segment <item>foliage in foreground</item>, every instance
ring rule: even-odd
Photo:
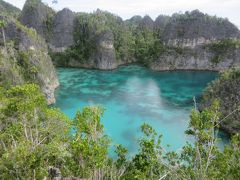
[[[0,179],[26,179],[43,178],[47,173],[47,166],[51,165],[56,166],[63,163],[67,153],[67,147],[65,144],[68,138],[69,124],[68,119],[59,111],[48,107],[44,95],[40,91],[39,87],[35,85],[27,85],[23,86],[16,86],[7,91],[1,88],[0,99],[0,174]]]
[[[185,132],[195,140],[191,143],[187,143],[180,152],[167,152],[161,145],[161,138],[152,127],[146,124],[142,125],[141,130],[144,135],[139,141],[139,152],[130,159],[127,158],[127,150],[121,145],[116,146],[117,159],[108,158],[109,138],[103,134],[103,127],[100,120],[103,113],[103,109],[99,107],[85,107],[82,111],[78,111],[72,122],[56,109],[48,107],[43,96],[37,86],[32,84],[14,87],[9,90],[1,89],[0,96],[0,179],[42,179],[48,176],[48,167],[53,166],[59,168],[64,176],[72,176],[89,179],[238,179],[240,176],[240,167],[239,163],[240,157],[240,139],[239,135],[234,136],[231,143],[226,147],[223,152],[218,149],[217,144],[217,136],[220,119],[219,106],[218,102],[214,102],[211,107],[200,112],[195,109],[192,113],[190,118],[189,129]]]
[[[239,122],[240,116],[240,69],[238,68],[234,68],[221,72],[220,76],[216,80],[209,84],[205,91],[203,95],[203,99],[202,106],[207,107],[214,101],[214,99],[218,98],[220,102],[220,111],[222,115],[221,118],[224,118],[225,120],[221,122],[221,128],[222,128],[226,131],[232,134],[239,133],[240,131],[240,120]]]

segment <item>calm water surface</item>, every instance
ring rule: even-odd
[[[58,73],[61,86],[56,93],[57,100],[56,105],[67,115],[71,118],[73,118],[77,110],[87,105],[102,105],[106,110],[101,122],[104,124],[105,132],[112,140],[114,144],[122,144],[129,149],[130,154],[137,152],[137,140],[141,134],[139,128],[145,122],[153,126],[159,133],[163,134],[163,144],[166,148],[169,144],[171,150],[177,150],[181,148],[188,139],[184,133],[187,127],[189,119],[189,115],[193,106],[193,96],[199,97],[208,83],[217,77],[217,73],[201,71],[157,72],[151,71],[143,67],[134,65],[124,66],[112,71],[107,71],[80,69],[64,68],[59,68]]]

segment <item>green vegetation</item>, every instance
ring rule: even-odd
[[[214,54],[212,59],[210,60],[214,63],[217,64],[222,61],[226,57],[234,50],[240,47],[240,42],[239,40],[235,40],[227,39],[226,40],[222,40],[218,42],[212,43],[208,45],[205,46]]]
[[[193,39],[201,37],[203,37],[206,39],[214,39],[212,38],[221,39],[229,39],[234,38],[239,36],[239,31],[237,27],[231,23],[229,21],[227,18],[223,19],[224,18],[219,18],[215,16],[210,16],[201,12],[198,10],[194,10],[190,12],[188,10],[184,13],[174,13],[170,19],[169,19],[168,23],[165,28],[163,35],[163,39],[165,40],[172,39]]]
[[[83,13],[79,14],[77,18],[76,23],[74,35],[75,43],[75,49],[78,49],[79,57],[80,61],[82,59],[88,60],[90,54],[96,50],[98,41],[104,34],[109,34],[109,41],[113,41],[116,52],[117,59],[119,60],[124,59],[131,58],[131,53],[133,53],[131,50],[132,46],[131,45],[133,40],[131,36],[131,33],[123,23],[123,21],[119,17],[112,14],[108,12],[98,10],[91,14],[87,14]],[[112,40],[111,33],[114,35]]]
[[[181,13],[176,13],[171,17],[159,17],[159,20],[154,22],[149,16],[142,17],[136,16],[124,22],[120,17],[105,11],[97,10],[96,12],[88,14],[89,13],[77,13],[74,25],[74,45],[68,48],[65,52],[59,53],[52,53],[52,58],[58,66],[67,66],[70,59],[77,61],[80,63],[85,64],[96,54],[100,48],[99,41],[104,40],[113,44],[115,51],[116,59],[119,63],[136,62],[136,61],[147,66],[158,59],[162,55],[168,54],[177,55],[182,55],[186,50],[181,47],[181,41],[185,39],[196,39],[203,37],[207,39],[211,39],[214,37],[225,39],[218,42],[207,45],[207,48],[213,55],[210,62],[217,64],[228,57],[232,57],[231,54],[235,48],[239,48],[239,42],[231,39],[238,37],[239,30],[226,19],[219,18],[205,14],[204,14],[197,10],[191,12]],[[179,40],[179,47],[168,46],[164,44],[170,40]],[[190,50],[185,54],[193,53],[195,52]],[[214,29],[219,29],[219,31],[215,31]]]
[[[67,66],[69,59],[73,59],[78,61],[82,63],[86,63],[90,57],[92,55],[96,52],[99,47],[99,41],[102,37],[105,40],[112,42],[115,49],[116,57],[118,61],[128,62],[132,62],[136,59],[144,65],[148,65],[152,61],[159,57],[163,53],[167,51],[168,47],[164,46],[162,41],[158,37],[156,30],[149,28],[148,25],[135,24],[135,22],[130,22],[126,23],[119,17],[115,15],[104,11],[98,10],[91,14],[83,13],[79,13],[75,21],[74,34],[74,45],[62,53],[51,53],[51,56],[58,66]]]
[[[35,79],[36,81],[36,76],[38,72],[38,70],[37,66],[33,64],[29,61],[30,59],[29,57],[31,53],[31,51],[20,51],[18,54],[18,61],[17,59],[19,66],[20,64],[21,70],[21,74],[23,74],[25,80],[29,82],[36,82]]]
[[[215,100],[212,106],[200,112],[196,109],[192,111],[189,127],[186,133],[194,138],[194,143],[187,143],[180,152],[167,152],[161,145],[161,135],[159,136],[152,127],[146,124],[142,125],[141,130],[144,136],[139,141],[139,152],[130,159],[126,158],[127,154],[127,150],[120,145],[116,147],[116,151],[118,158],[114,160],[108,157],[109,139],[103,132],[103,127],[100,120],[104,110],[99,107],[86,107],[81,111],[77,112],[76,117],[71,121],[56,109],[48,107],[45,100],[44,95],[40,92],[39,87],[33,84],[26,84],[26,85],[14,87],[8,90],[1,88],[0,95],[0,167],[0,179],[42,179],[48,175],[48,168],[53,166],[59,168],[65,177],[74,175],[75,177],[91,179],[202,179],[236,179],[240,176],[239,171],[240,139],[239,135],[234,136],[231,143],[225,147],[224,152],[220,151],[216,145],[218,141],[217,136],[221,116],[219,112],[219,103]]]
[[[59,67],[67,67],[68,65],[68,63],[70,59],[76,57],[72,55],[74,54],[71,53],[73,49],[67,48],[69,49],[67,49],[63,52],[52,52],[49,48],[49,54],[51,58],[52,59],[54,64],[55,64]],[[79,58],[78,60],[80,60]]]
[[[54,17],[56,13],[55,14],[55,10],[54,12],[50,7],[46,6],[47,15],[45,19],[43,21],[44,30],[43,31],[45,32],[43,32],[45,36],[46,41],[49,42],[49,40],[52,36],[52,31],[54,24]]]
[[[20,84],[21,84],[24,82],[24,78],[22,72],[25,70],[21,68],[17,63],[16,57],[18,53],[12,48],[9,47],[9,43],[6,47],[2,48],[0,48],[0,84],[5,87],[9,87],[13,85]]]
[[[108,150],[111,142],[108,136],[104,134],[102,125],[100,121],[104,111],[101,107],[86,107],[76,113],[75,119],[71,120],[57,109],[49,107],[44,96],[37,85],[28,83],[41,83],[35,78],[41,70],[40,78],[49,77],[47,66],[47,53],[42,52],[41,49],[20,51],[16,47],[17,41],[4,43],[5,47],[0,49],[0,158],[0,179],[43,179],[49,175],[48,171],[49,167],[59,168],[63,176],[73,176],[85,179],[202,179],[238,179],[240,175],[240,138],[238,134],[232,137],[232,142],[221,152],[217,146],[217,137],[219,126],[233,133],[240,132],[239,118],[240,96],[239,92],[240,76],[240,71],[236,69],[230,70],[220,75],[220,79],[211,84],[204,95],[204,99],[207,107],[200,112],[195,108],[190,116],[189,129],[185,132],[195,140],[185,145],[180,152],[166,151],[161,144],[161,138],[151,126],[144,124],[140,127],[143,135],[139,141],[139,151],[132,157],[128,158],[127,149],[120,145],[116,146],[117,159],[113,159],[108,156]],[[179,54],[183,53],[182,47],[168,48],[159,38],[162,34],[151,26],[151,21],[146,16],[145,21],[137,18],[126,23],[116,16],[107,12],[98,10],[91,14],[78,14],[75,24],[74,40],[76,44],[62,53],[51,53],[53,58],[57,58],[60,65],[66,66],[71,58],[83,63],[87,62],[91,55],[97,50],[99,41],[103,38],[112,42],[116,51],[116,57],[118,61],[131,61],[136,59],[143,64],[147,65],[164,53],[175,52]],[[214,54],[213,62],[218,64],[229,51],[240,46],[239,41],[231,40],[224,40],[207,46]],[[30,30],[17,21],[13,21],[17,31],[24,33],[43,47],[47,47],[34,30]],[[54,12],[49,8],[43,22],[45,38],[50,38],[52,29]],[[42,0],[27,0],[28,6],[25,10],[30,12]],[[190,15],[172,16],[186,22],[191,21]],[[184,29],[177,28],[177,37],[184,37]],[[191,12],[191,18],[194,14],[198,17],[200,12]],[[1,30],[5,25],[4,21],[0,21]],[[202,15],[205,19],[210,18]],[[219,102],[214,100],[219,98]]]
[[[79,177],[84,177],[96,179],[99,175],[99,170],[107,167],[108,159],[107,154],[108,156],[109,139],[103,133],[103,126],[100,122],[100,118],[101,118],[103,114],[103,110],[99,107],[85,107],[82,112],[78,111],[76,116],[72,122],[73,134],[70,138],[69,147],[69,153],[72,155],[68,158],[66,166],[69,166],[70,174]]]
[[[112,41],[115,47],[117,60],[128,60],[132,58],[134,54],[134,41],[130,31],[128,29],[123,23],[123,22],[119,17],[107,12],[98,10],[91,14],[83,13],[79,13],[75,21],[74,41],[75,41],[74,45],[66,50],[64,53],[51,53],[51,56],[57,64],[62,65],[69,63],[67,62],[62,62],[68,59],[73,59],[83,63],[87,62],[91,55],[95,53],[99,47],[99,40],[104,36],[108,41]]]
[[[150,25],[146,24],[149,22],[146,22],[141,24],[141,23],[137,26],[129,25],[133,27],[132,28],[133,33],[135,42],[135,47],[134,52],[135,50],[135,56],[142,64],[147,65],[153,60],[155,60],[158,56],[160,54],[165,51],[166,48],[162,43],[156,36],[154,31],[152,27],[147,27]]]
[[[240,69],[231,69],[221,73],[219,78],[211,83],[206,89],[203,96],[203,100],[202,104],[204,107],[208,107],[212,102],[215,98],[219,99],[221,106],[220,105],[220,110],[222,114],[222,118],[227,117],[221,124],[221,127],[225,130],[231,134],[238,133],[240,132],[240,125],[239,121],[240,115],[240,90],[239,92],[240,86]]]
[[[4,14],[15,18],[18,18],[21,12],[22,11],[18,8],[2,0],[0,0],[0,14]]]
[[[0,114],[0,119],[1,123],[0,128],[0,148],[0,179],[42,179],[47,174],[47,170],[46,166],[61,164],[67,151],[64,144],[68,136],[69,126],[69,121],[62,113],[55,109],[49,109],[44,96],[36,85],[26,85],[22,86],[17,86],[7,90],[1,89],[0,101],[1,103]]]
[[[13,85],[22,84],[27,82],[38,83],[38,79],[36,78],[39,71],[39,67],[38,67],[30,61],[30,59],[33,53],[31,50],[25,51],[17,51],[13,46],[15,45],[12,43],[7,43],[6,48],[0,48],[0,62],[1,66],[0,71],[0,84],[4,86],[5,87],[9,87]]]
[[[5,33],[4,26],[5,28],[6,24],[4,20],[0,20],[0,24],[1,32],[3,40],[4,47],[5,45],[6,47],[6,42]]]

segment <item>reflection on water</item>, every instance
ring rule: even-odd
[[[187,127],[190,113],[193,104],[192,100],[194,96],[199,97],[204,89],[210,81],[216,78],[217,73],[211,72],[195,72],[191,71],[185,72],[154,72],[142,67],[135,65],[123,66],[113,71],[105,71],[81,69],[59,68],[58,73],[61,85],[56,93],[57,101],[56,106],[58,107],[70,117],[73,118],[77,109],[87,105],[102,105],[106,110],[102,122],[105,128],[105,133],[109,135],[115,144],[123,144],[132,153],[136,152],[137,148],[136,142],[140,134],[139,127],[145,122],[153,126],[159,133],[163,134],[163,144],[165,148],[168,143],[172,149],[177,150],[183,146],[187,139],[184,133]]]

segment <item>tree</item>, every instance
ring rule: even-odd
[[[166,151],[161,145],[161,136],[158,136],[154,129],[150,125],[145,124],[140,128],[144,134],[144,137],[140,139],[139,143],[140,147],[139,151],[132,159],[127,162],[124,162],[125,166],[125,170],[123,174],[123,178],[128,179],[203,179],[201,180],[210,179],[238,179],[240,175],[239,172],[240,164],[239,166],[240,154],[240,139],[239,135],[234,136],[231,143],[225,147],[224,152],[220,151],[217,145],[218,141],[218,130],[220,121],[219,102],[215,101],[211,107],[200,112],[196,108],[192,113],[190,119],[189,127],[186,133],[193,137],[194,141],[190,143],[188,142],[179,153],[172,151]],[[118,158],[117,162],[124,159],[121,155],[119,160]]]
[[[0,179],[43,179],[44,176],[47,176],[48,166],[54,166],[61,167],[63,160],[67,154],[67,148],[66,144],[68,137],[68,133],[70,129],[68,119],[59,111],[52,108],[48,108],[45,97],[41,92],[38,86],[33,84],[26,84],[26,85],[14,87],[8,90],[1,89],[0,100]]]
[[[234,136],[232,141],[229,145],[225,147],[224,152],[220,151],[217,145],[219,139],[218,138],[219,125],[222,119],[220,119],[221,115],[219,108],[219,102],[215,100],[210,108],[205,109],[201,112],[194,110],[191,115],[191,119],[189,125],[189,129],[185,132],[194,138],[194,144],[188,143],[184,147],[180,157],[182,164],[178,173],[186,179],[235,179],[239,178],[239,171],[235,169],[239,169],[239,164],[235,162],[240,161],[240,146],[239,135]]]
[[[71,122],[59,111],[53,108],[48,107],[44,96],[37,85],[31,84],[13,87],[8,90],[0,87],[0,179],[42,179],[47,176],[49,167],[55,167],[51,169],[60,169],[64,176],[69,175],[87,179],[199,179],[239,179],[240,175],[239,169],[240,153],[240,135],[234,135],[230,144],[222,151],[217,147],[219,123],[223,120],[219,111],[219,101],[214,101],[212,106],[200,112],[196,108],[191,113],[189,126],[186,132],[194,141],[188,143],[182,148],[181,152],[167,151],[161,146],[161,138],[152,127],[146,124],[141,125],[141,129],[143,136],[139,141],[139,151],[131,158],[127,158],[127,150],[121,145],[117,146],[116,151],[118,157],[115,161],[108,156],[109,138],[103,134],[103,126],[100,121],[104,111],[101,107],[85,107],[82,111],[78,111],[75,117]]]
[[[69,150],[71,155],[68,162],[71,171],[74,175],[82,178],[99,179],[103,177],[104,173],[103,168],[105,168],[107,164],[108,160],[108,153],[109,141],[108,137],[103,135],[103,126],[100,122],[100,118],[102,117],[103,113],[103,109],[99,107],[85,107],[82,111],[78,111],[72,123],[73,133],[71,137]]]
[[[139,144],[140,148],[138,153],[134,156],[130,162],[124,175],[123,176],[124,178],[135,179],[159,179],[160,176],[166,172],[167,169],[165,167],[163,161],[163,149],[161,146],[161,139],[162,135],[158,136],[156,132],[152,127],[147,124],[142,124],[141,129],[142,133],[143,131],[144,137],[139,140]]]

